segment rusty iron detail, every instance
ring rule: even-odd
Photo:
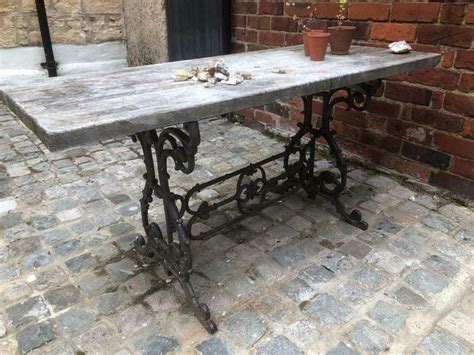
[[[252,215],[287,195],[303,189],[309,198],[313,199],[318,195],[328,199],[347,222],[363,230],[369,227],[358,210],[348,211],[339,200],[340,194],[345,190],[347,181],[347,166],[334,137],[335,133],[330,127],[333,109],[336,104],[344,104],[347,110],[361,111],[365,109],[381,84],[380,80],[347,88],[342,88],[303,97],[304,111],[304,120],[298,124],[298,130],[282,152],[207,182],[196,185],[183,195],[172,192],[169,184],[170,176],[168,170],[170,161],[176,171],[191,175],[195,167],[195,158],[200,140],[199,122],[190,122],[183,124],[182,128],[170,127],[158,132],[154,130],[138,133],[131,138],[139,141],[142,147],[146,171],[144,175],[145,184],[140,201],[141,213],[145,236],[139,236],[135,243],[136,251],[163,265],[165,270],[176,278],[182,287],[186,298],[202,325],[211,334],[217,331],[217,326],[211,318],[209,309],[205,303],[200,303],[189,280],[193,265],[190,245],[190,241],[207,239],[230,224],[241,220],[247,216]],[[191,202],[194,195],[211,186],[224,182],[230,179],[237,179],[235,190],[231,196],[212,203],[205,201],[196,204]],[[193,234],[193,227],[198,222],[208,220],[215,210],[234,202],[240,211],[240,215],[208,230]],[[316,140],[321,137],[327,142],[330,153],[335,161],[337,172],[327,170],[315,173]],[[154,197],[163,200],[165,220],[164,230],[156,223],[149,221],[149,209]],[[315,97],[321,97],[323,110],[316,126],[312,122],[312,104]],[[276,162],[283,162],[283,172],[273,177],[269,176],[264,166]]]

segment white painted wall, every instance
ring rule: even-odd
[[[61,44],[53,45],[53,49],[56,61],[58,64],[58,75],[64,75],[115,69],[127,67],[127,56],[125,43],[117,41],[115,42],[106,42],[98,44],[79,45]],[[41,68],[40,63],[45,61],[43,47],[17,47],[15,48],[0,48],[0,85],[8,83],[44,77],[48,78],[47,71]]]

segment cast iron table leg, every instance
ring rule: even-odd
[[[330,123],[332,120],[332,112],[335,105],[340,103],[344,105],[348,111],[352,109],[358,111],[362,111],[366,109],[372,97],[381,85],[381,81],[379,80],[373,82],[360,84],[350,88],[341,88],[309,96],[303,97],[304,105],[304,123],[303,125],[310,134],[310,143],[312,147],[311,151],[313,152],[315,148],[315,140],[320,137],[323,137],[327,143],[331,154],[334,158],[336,162],[336,166],[339,171],[339,176],[330,171],[323,171],[314,177],[314,167],[310,170],[311,175],[308,179],[309,183],[304,186],[309,198],[314,198],[316,194],[324,197],[334,204],[337,210],[347,222],[363,230],[368,229],[368,224],[363,220],[360,211],[355,209],[349,212],[341,202],[339,198],[342,191],[346,188],[347,178],[347,166],[340,149],[338,146],[334,137],[336,132],[330,129]],[[312,108],[312,102],[313,96],[321,97],[323,102],[323,111],[317,128],[311,128]],[[311,157],[311,162],[314,162],[314,153]]]
[[[195,156],[200,140],[199,127],[197,121],[184,124],[183,129],[173,127],[165,129],[158,135],[156,131],[148,131],[136,134],[135,139],[138,138],[143,150],[146,173],[144,177],[146,181],[142,197],[140,201],[143,226],[145,231],[145,237],[140,236],[135,242],[135,246],[138,252],[163,264],[166,271],[177,279],[183,289],[186,299],[193,309],[196,316],[210,334],[217,332],[217,326],[210,317],[210,311],[206,304],[199,302],[190,282],[189,277],[192,270],[192,258],[191,254],[189,232],[183,221],[184,209],[181,197],[170,191],[169,184],[168,161],[172,160],[175,169],[189,175],[194,170]],[[153,199],[153,195],[163,200],[166,226],[165,236],[157,224],[149,222],[148,214],[149,206]],[[153,151],[156,155],[158,180],[157,180],[153,156]]]

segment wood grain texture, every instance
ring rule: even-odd
[[[440,61],[440,54],[415,52],[404,55],[393,55],[385,49],[355,46],[351,47],[350,55],[344,56],[327,55],[325,62],[312,62],[304,56],[302,46],[291,47],[219,56],[229,64],[231,72],[246,71],[252,74],[253,79],[236,86],[220,84],[207,89],[195,81],[173,82],[171,76],[176,70],[208,65],[210,58],[158,64],[100,73],[69,76],[0,87],[0,96],[6,104],[41,140],[51,151],[111,138],[128,135],[147,130],[160,128],[189,121],[194,121],[251,107],[355,84],[434,65]],[[274,73],[275,68],[283,68],[287,74]]]

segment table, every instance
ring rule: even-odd
[[[302,46],[291,47],[221,56],[233,71],[244,71],[252,73],[252,79],[235,86],[219,84],[208,89],[193,81],[173,82],[171,76],[176,70],[207,65],[209,58],[145,66],[101,73],[97,75],[77,75],[0,87],[0,97],[27,127],[31,129],[50,150],[58,150],[111,138],[128,135],[141,144],[145,166],[145,186],[140,200],[141,214],[145,235],[138,238],[134,245],[138,252],[162,264],[169,275],[174,275],[183,288],[185,296],[202,325],[212,334],[217,330],[207,306],[199,301],[188,278],[193,267],[190,242],[209,238],[223,226],[218,226],[206,232],[194,233],[193,226],[199,221],[208,219],[212,212],[230,203],[235,203],[245,218],[275,201],[273,197],[303,189],[311,200],[319,195],[331,201],[346,222],[364,230],[369,227],[358,210],[347,211],[338,198],[346,186],[347,167],[330,126],[333,106],[341,103],[349,110],[364,110],[381,85],[381,78],[413,70],[436,65],[440,59],[440,54],[413,52],[403,55],[395,55],[382,48],[353,46],[348,56],[327,56],[325,62],[312,62],[304,56]],[[195,156],[200,143],[199,120],[295,97],[302,97],[305,117],[282,152],[223,176],[195,186],[182,196],[170,189],[168,169],[172,167],[185,174],[191,174],[195,166]],[[229,197],[214,203],[202,202],[196,207],[189,202],[195,194],[208,187],[233,178],[238,180],[235,192]],[[336,164],[338,174],[328,170],[315,174],[316,139],[325,139]],[[148,212],[154,197],[162,200],[165,216],[165,228],[161,229],[158,224],[149,220]],[[312,121],[312,103],[314,97],[321,97],[323,107],[321,118],[315,126]],[[277,161],[283,161],[282,174],[268,178],[264,165]]]

